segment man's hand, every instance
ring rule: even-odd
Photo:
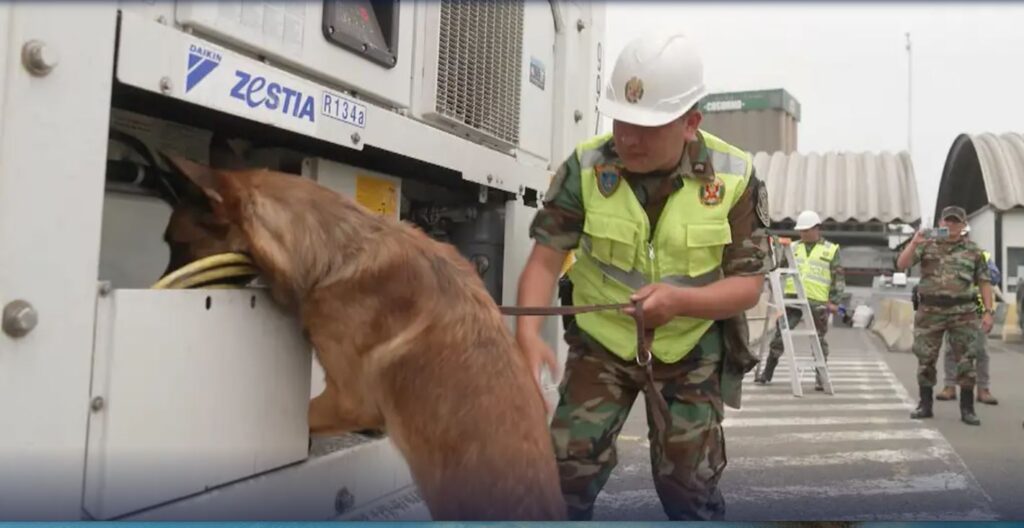
[[[985,313],[982,318],[982,324],[981,322],[982,330],[983,334],[988,334],[992,329],[994,325],[994,319],[992,313]]]
[[[680,301],[679,297],[682,289],[668,284],[659,282],[642,287],[631,296],[631,301],[642,301],[644,324],[647,329],[654,329],[667,323],[678,314]],[[632,306],[622,310],[629,316],[635,315],[635,310]]]
[[[838,313],[838,305],[830,302],[828,303],[827,304],[827,310],[829,313],[836,314]]]
[[[555,359],[555,353],[542,338],[539,334],[527,332],[516,333],[515,339],[523,356],[526,360],[531,377],[537,385],[537,389],[541,394],[541,398],[544,399],[544,389],[541,385],[541,364],[547,365],[553,381],[561,378],[562,374]],[[548,412],[552,411],[549,404]]]
[[[911,245],[918,246],[922,244],[928,240],[925,236],[923,230],[919,229],[915,233],[911,241]]]

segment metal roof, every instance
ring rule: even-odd
[[[936,212],[949,205],[959,205],[971,213],[989,204],[997,210],[1003,211],[1024,205],[1024,135],[1017,133],[1006,133],[998,135],[991,133],[982,133],[974,135],[961,134],[954,140],[945,163],[936,200]]]
[[[849,222],[918,223],[921,217],[917,186],[909,153],[903,151],[898,153],[848,152],[804,153],[759,152],[753,156],[757,176],[767,183],[770,205],[769,211],[772,222],[794,221],[799,212],[808,209],[815,210],[824,221]]]

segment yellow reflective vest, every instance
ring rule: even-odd
[[[830,265],[839,249],[839,245],[825,240],[821,240],[815,244],[809,255],[804,242],[796,242],[793,247],[795,263],[804,287],[806,296],[810,302],[828,303],[832,277]],[[796,295],[796,288],[794,282],[791,278],[787,280],[785,291],[786,295]]]
[[[683,186],[669,196],[652,234],[647,214],[612,160],[605,160],[603,146],[612,138],[610,133],[582,142],[575,151],[580,163],[584,217],[583,233],[569,276],[574,285],[573,302],[576,306],[611,303],[628,303],[631,294],[644,285],[658,281],[683,286],[702,286],[720,279],[724,247],[732,241],[728,213],[747,187],[752,170],[752,160],[747,153],[701,130],[715,177],[713,183],[687,178]],[[614,354],[626,360],[636,358],[636,327],[632,318],[618,311],[604,311],[575,315],[578,326]],[[685,357],[714,321],[687,317],[678,317],[655,330],[651,353],[662,362],[673,363]]]

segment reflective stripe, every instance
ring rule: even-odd
[[[623,284],[631,289],[636,290],[648,284],[646,277],[638,270],[626,271],[598,261],[590,256],[591,249],[589,236],[584,235],[581,241],[581,249],[605,276]],[[708,272],[695,277],[679,275],[673,275],[662,277],[661,282],[682,287],[698,287],[708,285],[722,278],[722,268],[716,268]]]
[[[626,271],[598,261],[591,256],[592,252],[591,240],[589,236],[584,234],[581,238],[580,245],[583,254],[587,255],[590,259],[604,275],[617,281],[634,290],[638,289],[647,284],[647,281],[642,272],[636,270]]]
[[[591,168],[604,158],[601,149],[594,149],[590,150],[584,151],[580,157],[580,166],[583,168]]]
[[[711,160],[715,171],[745,176],[747,171],[747,161],[743,158],[729,153],[708,149],[711,154]]]
[[[722,272],[721,268],[717,268],[709,272],[695,277],[676,275],[662,277],[661,282],[668,283],[677,286],[698,287],[707,285],[715,282],[722,277]]]

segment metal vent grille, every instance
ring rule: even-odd
[[[519,138],[520,96],[524,2],[512,0],[441,0],[441,9],[436,108],[437,113],[516,146]]]

